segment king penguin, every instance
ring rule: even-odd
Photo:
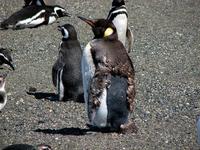
[[[23,8],[20,10],[11,15],[10,17],[2,22],[0,26],[2,30],[11,28],[12,29],[18,29],[31,28],[35,28],[42,25],[48,25],[54,23],[58,18],[66,16],[70,16],[69,15],[63,7],[57,5],[53,6],[51,6],[45,5],[45,4],[43,0],[35,0],[29,1],[31,0],[25,0],[25,4]]]
[[[5,89],[5,83],[6,83],[5,79],[7,75],[6,74],[2,74],[1,76],[0,74],[0,109],[1,111],[6,104],[7,102],[7,95]]]
[[[107,128],[112,131],[121,132],[136,132],[136,128],[135,124],[128,119],[129,114],[133,109],[135,93],[134,74],[134,69],[131,61],[127,53],[125,48],[122,43],[118,40],[117,36],[117,32],[115,27],[113,23],[109,20],[101,19],[94,20],[85,18],[77,16],[82,20],[91,26],[94,34],[94,39],[88,43],[83,52],[82,61],[82,72],[84,93],[84,97],[89,120],[89,126],[96,127],[100,129]]]
[[[15,69],[11,55],[11,51],[7,49],[3,48],[0,48],[0,65],[6,64],[10,66],[14,71]]]
[[[80,44],[77,38],[77,34],[75,29],[72,25],[68,24],[66,24],[62,26],[59,26],[59,31],[61,31],[63,37],[60,45],[58,58],[53,66],[52,71],[52,77],[54,86],[56,87],[58,92],[59,98],[59,100],[67,100],[71,99],[77,101],[85,101],[80,97],[84,95],[83,94],[82,80],[81,71],[81,60],[82,52]]]
[[[25,144],[15,144],[8,146],[3,149],[4,150],[52,150],[52,149],[49,145],[41,144],[36,146]]]
[[[128,53],[130,53],[133,46],[133,36],[132,32],[128,26],[128,15],[127,8],[126,8],[124,0],[113,0],[112,5],[112,7],[107,17],[108,20],[112,21],[112,22],[115,26],[117,30],[118,38],[123,44],[125,47],[126,41],[126,37],[128,40]]]

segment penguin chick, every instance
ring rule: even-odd
[[[134,132],[136,131],[136,127],[133,122],[129,122],[128,117],[130,111],[133,111],[135,93],[134,74],[134,69],[131,60],[128,55],[124,46],[118,39],[116,29],[114,25],[110,20],[100,19],[95,20],[89,19],[84,18],[79,16],[79,18],[91,26],[94,34],[94,39],[88,43],[86,47],[83,52],[82,63],[82,70],[84,93],[84,97],[88,114],[89,120],[91,125],[96,127],[103,128],[109,127],[113,131],[124,132],[122,131]]]
[[[52,77],[53,83],[57,90],[59,96],[59,100],[67,100],[72,99],[77,101],[83,101],[83,99],[81,100],[81,95],[83,95],[82,81],[81,70],[81,59],[82,53],[81,49],[80,44],[77,38],[77,34],[75,29],[72,25],[68,24],[64,24],[66,25],[60,26],[58,28],[62,35],[63,36],[62,41],[60,45],[58,58],[53,66],[52,71]]]
[[[15,69],[15,68],[13,64],[13,61],[11,55],[11,51],[7,50],[9,49],[0,48],[0,65],[6,64],[10,66],[14,71]]]
[[[11,145],[4,148],[3,150],[52,150],[52,148],[48,145],[43,144],[35,146],[30,145],[26,144],[13,144],[15,145]]]
[[[7,102],[7,95],[5,89],[5,83],[6,83],[5,79],[7,75],[5,74],[1,75],[0,76],[0,112],[6,104]]]
[[[1,23],[0,27],[4,30],[9,29],[19,29],[30,28],[34,28],[38,27],[42,25],[48,25],[54,23],[58,18],[66,16],[70,16],[69,15],[63,7],[57,5],[51,6],[45,5],[44,1],[42,0],[33,0],[31,1],[25,0],[25,6],[20,10],[11,15],[10,17],[2,22]]]
[[[128,53],[130,53],[133,46],[133,35],[130,29],[129,27],[128,29],[128,15],[127,8],[126,8],[124,0],[113,0],[112,5],[112,7],[107,17],[108,20],[112,21],[112,22],[115,26],[117,30],[118,38],[123,44],[125,47],[126,39],[127,38],[128,40]]]

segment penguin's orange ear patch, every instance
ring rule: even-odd
[[[111,36],[109,35],[113,34],[113,32],[114,32],[112,28],[108,27],[104,33],[104,37]]]

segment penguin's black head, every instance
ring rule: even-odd
[[[6,64],[10,66],[14,71],[15,69],[15,67],[14,67],[11,55],[11,51],[7,50],[8,49],[1,48],[0,51],[0,65]]]
[[[71,39],[76,40],[77,38],[77,34],[75,29],[72,25],[68,24],[64,24],[66,25],[58,26],[58,30],[61,31],[61,32],[63,36],[63,40],[66,40]]]
[[[70,17],[70,14],[66,12],[66,11],[63,7],[59,6],[54,6],[54,12],[57,16],[58,17],[66,17],[64,16]]]
[[[102,38],[113,39],[117,39],[116,29],[114,25],[110,20],[103,19],[91,20],[93,19],[88,19],[78,16],[78,18],[79,18],[91,26],[95,37],[94,37],[95,39]]]
[[[124,0],[113,0],[112,5],[114,7],[119,7],[123,5],[125,5],[125,4]]]

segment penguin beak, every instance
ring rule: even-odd
[[[13,69],[11,70],[15,70],[15,65],[12,63],[10,61],[8,65]]]
[[[10,66],[12,69],[13,70],[15,70],[15,66],[12,62],[8,61],[5,63]]]
[[[63,12],[63,16],[71,17],[71,14],[67,13],[68,12]]]
[[[79,16],[77,16],[78,18],[82,20],[88,24],[92,27],[95,27],[95,21],[90,19],[87,19],[83,17]]]

